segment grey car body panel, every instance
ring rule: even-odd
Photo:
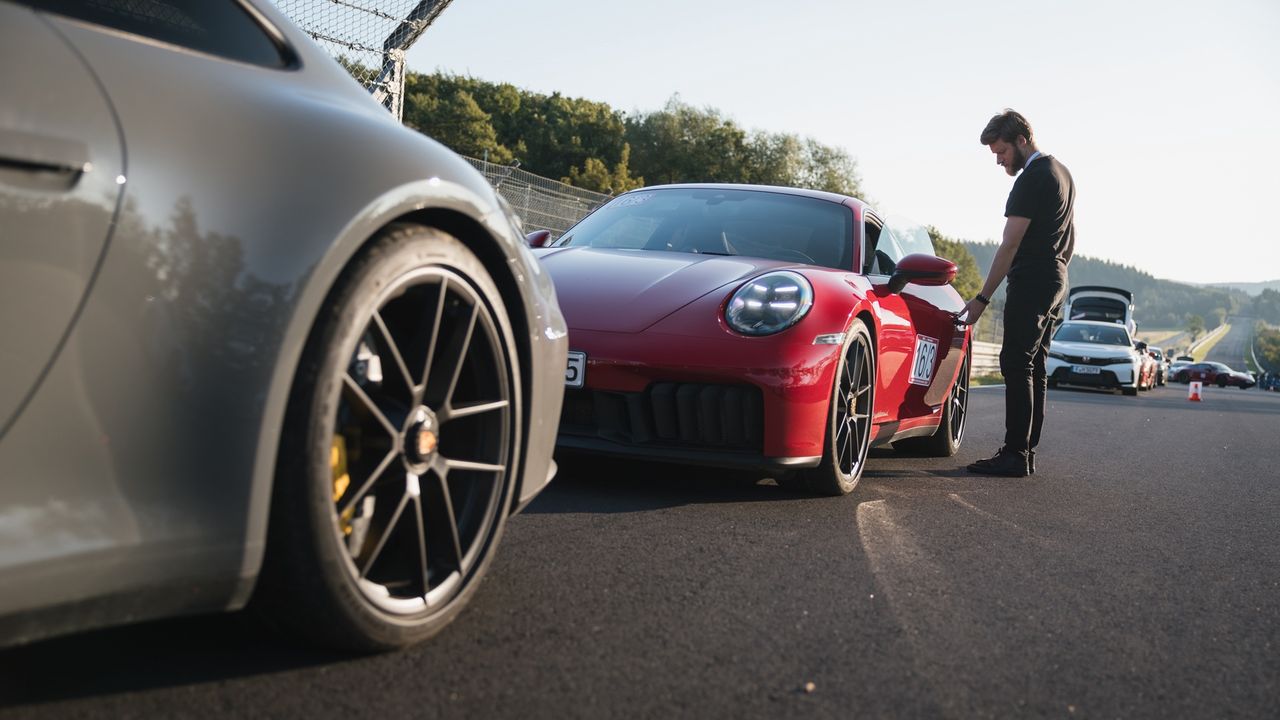
[[[0,26],[6,27],[6,39],[0,52],[5,66],[21,66],[22,72],[0,73],[0,208],[4,215],[0,238],[4,261],[0,266],[0,365],[6,377],[0,384],[0,438],[12,422],[61,343],[81,303],[108,236],[120,191],[115,179],[123,170],[123,148],[109,104],[80,58],[31,9],[0,4]]]
[[[261,68],[51,16],[46,20],[84,56],[116,108],[129,160],[116,230],[78,321],[29,404],[0,443],[0,463],[7,477],[0,496],[0,612],[0,643],[87,626],[178,613],[239,607],[247,601],[262,561],[278,442],[295,368],[317,314],[346,263],[387,223],[423,212],[456,214],[474,230],[462,238],[488,262],[521,329],[525,430],[517,499],[523,505],[549,481],[562,392],[567,332],[552,290],[490,186],[467,163],[436,142],[399,126],[346,73],[270,5],[258,7],[292,45],[299,63],[289,70]]]

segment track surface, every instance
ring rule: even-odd
[[[1003,413],[1001,389],[974,390],[970,429],[960,456],[948,459],[909,458],[878,450],[857,492],[846,498],[810,498],[786,492],[769,481],[662,466],[591,464],[572,466],[509,528],[499,558],[472,606],[434,641],[402,653],[359,659],[312,652],[273,638],[244,616],[185,619],[81,635],[0,652],[0,717],[475,717],[479,718],[646,717],[1272,717],[1280,698],[1280,394],[1207,387],[1203,403],[1187,402],[1185,386],[1173,385],[1131,398],[1085,391],[1052,390],[1050,415],[1034,478],[1014,480],[970,476],[961,468],[999,445]],[[1230,354],[1235,330],[1214,352]]]

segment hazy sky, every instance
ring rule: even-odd
[[[977,138],[990,116],[1009,106],[1029,117],[1041,150],[1058,156],[1077,180],[1077,252],[1137,266],[1161,278],[1203,282],[1280,279],[1280,226],[1273,210],[1280,207],[1280,0],[1003,2],[788,0],[648,0],[642,3],[601,0],[454,0],[408,55],[410,68],[423,72],[442,70],[543,92],[604,101],[625,112],[657,110],[675,93],[692,106],[716,108],[745,128],[798,133],[845,149],[856,159],[868,198],[882,209],[937,226],[950,236],[974,240],[999,239],[1005,199],[1012,182]]]

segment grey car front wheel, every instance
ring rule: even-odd
[[[464,244],[441,231],[414,225],[389,227],[344,274],[312,332],[296,379],[283,437],[262,586],[264,604],[278,623],[321,644],[363,651],[396,648],[422,640],[443,628],[465,605],[493,557],[510,506],[519,451],[520,394],[513,335],[500,295],[484,266]]]

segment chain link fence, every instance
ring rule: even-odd
[[[526,231],[549,230],[556,239],[579,220],[611,198],[609,195],[580,188],[521,170],[513,166],[494,164],[485,160],[467,157],[468,161],[484,176],[513,207],[522,220]]]
[[[402,117],[405,74],[405,53],[452,0],[273,0],[276,6],[335,58],[400,121]]]

